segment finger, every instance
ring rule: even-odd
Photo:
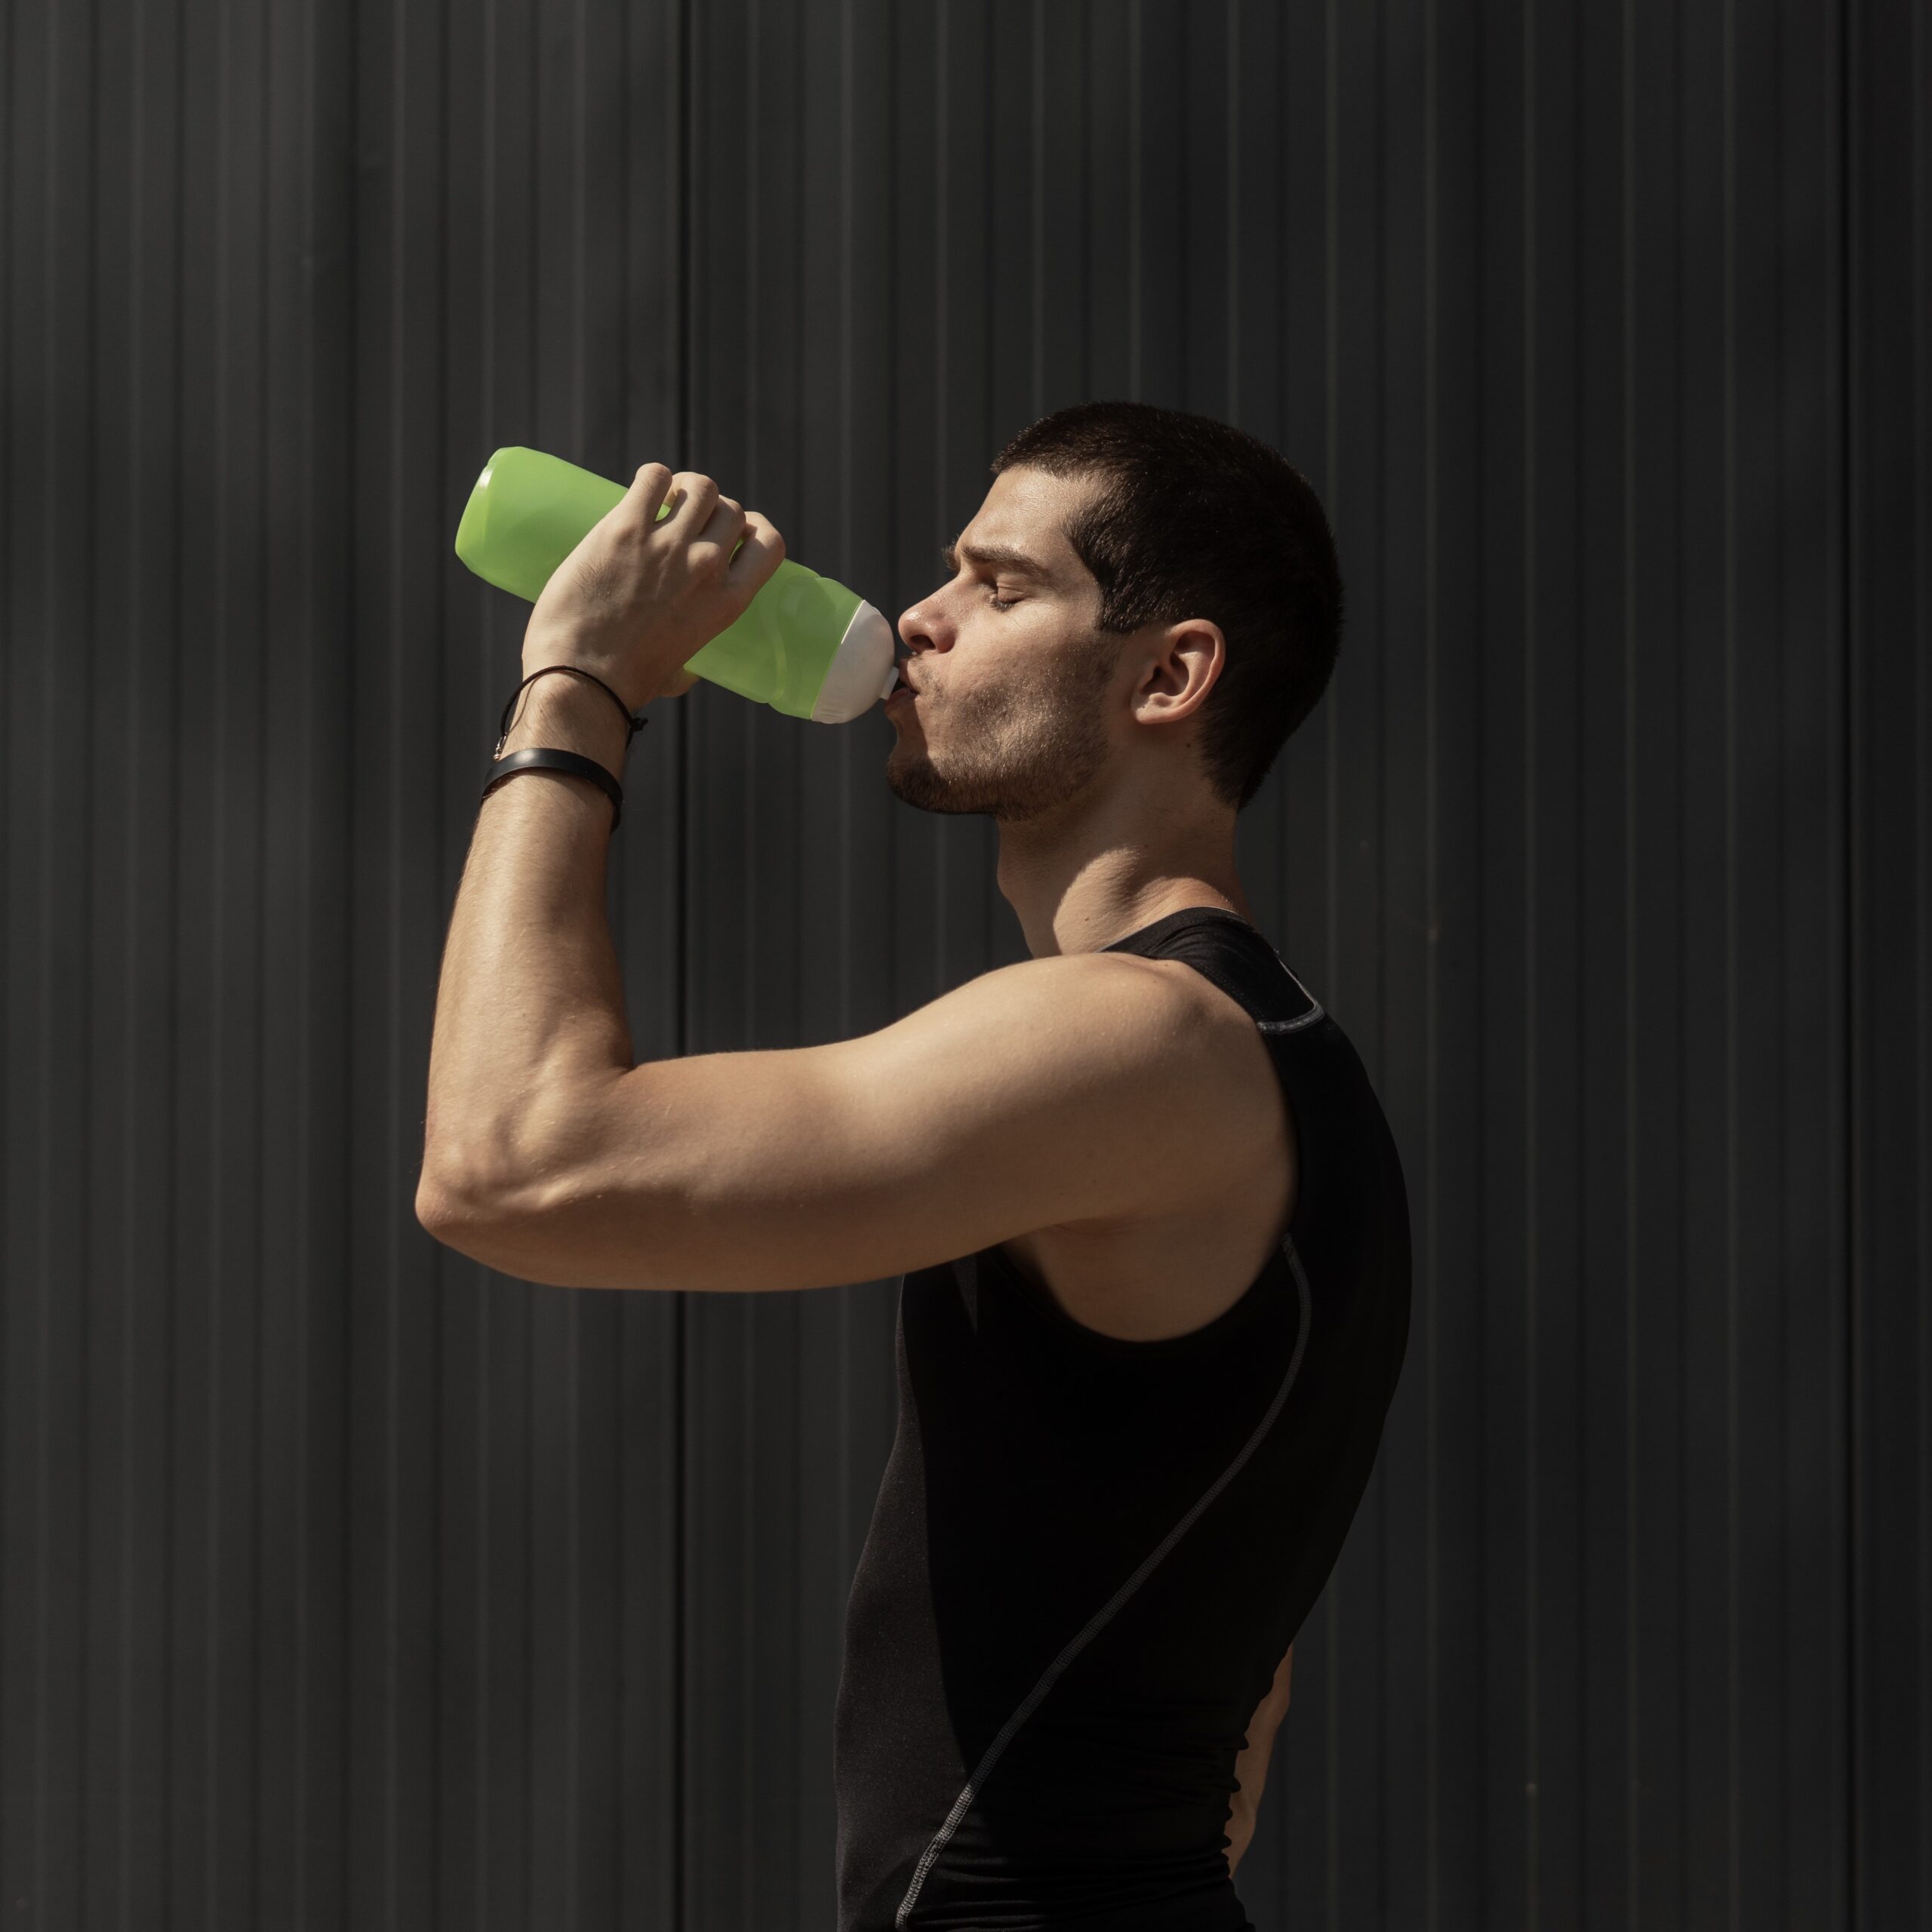
[[[647,530],[656,522],[672,481],[673,474],[669,466],[658,460],[641,465],[635,474],[629,492],[633,506]]]
[[[746,515],[735,500],[721,496],[713,512],[699,536],[693,540],[694,552],[700,543],[712,546],[715,561],[721,569],[738,544],[746,526]]]
[[[709,521],[718,497],[718,486],[712,478],[700,472],[681,471],[673,473],[672,487],[681,494],[668,521],[669,528],[687,543],[693,540]]]
[[[744,512],[744,538],[726,574],[725,583],[749,598],[773,576],[785,555],[784,540],[774,525],[760,512]]]

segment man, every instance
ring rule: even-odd
[[[1112,1932],[1240,1932],[1248,1924],[1232,1884],[1289,1690],[1293,1638],[1330,1572],[1368,1477],[1406,1344],[1411,1278],[1407,1203],[1393,1140],[1354,1049],[1252,923],[1234,864],[1235,819],[1327,681],[1340,635],[1341,587],[1327,521],[1306,481],[1266,445],[1211,420],[1128,402],[1060,410],[1009,444],[936,589],[900,615],[906,692],[890,700],[889,785],[921,810],[990,814],[1001,834],[998,877],[1032,957],[978,978],[865,1038],[801,1051],[708,1054],[634,1066],[602,896],[611,804],[595,783],[565,773],[489,794],[451,924],[436,1014],[420,1217],[446,1244],[508,1273],[563,1285],[756,1292],[898,1277],[899,1429],[851,1597],[835,1728],[840,1928],[1103,1926]],[[552,580],[531,614],[524,664],[589,672],[537,678],[505,746],[554,746],[620,769],[628,707],[690,687],[683,663],[740,611],[783,554],[777,533],[700,475],[651,465]]]

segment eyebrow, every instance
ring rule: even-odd
[[[959,557],[962,553],[969,561],[982,568],[1004,569],[1045,583],[1054,580],[1051,571],[1032,557],[1018,549],[1004,546],[977,546],[952,545],[943,546],[940,552],[940,563],[949,575],[958,571]]]

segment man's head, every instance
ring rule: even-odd
[[[1097,401],[1057,411],[1024,430],[996,457],[987,497],[940,562],[947,580],[900,615],[903,672],[918,696],[894,708],[897,743],[886,774],[897,795],[919,808],[1024,823],[1123,780],[1196,792],[1203,808],[1233,814],[1249,803],[1285,740],[1320,697],[1336,658],[1343,598],[1334,544],[1320,503],[1304,478],[1266,444],[1217,420],[1139,403]]]

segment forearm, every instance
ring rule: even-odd
[[[629,1070],[633,1050],[605,902],[611,803],[591,780],[542,771],[510,778],[482,801],[445,946],[430,1054],[423,1183],[455,1194],[485,1189],[496,1199],[538,1176],[558,1109],[595,1083]],[[583,679],[555,672],[528,687],[503,754],[539,744],[577,752],[623,779],[626,730],[608,695]]]

